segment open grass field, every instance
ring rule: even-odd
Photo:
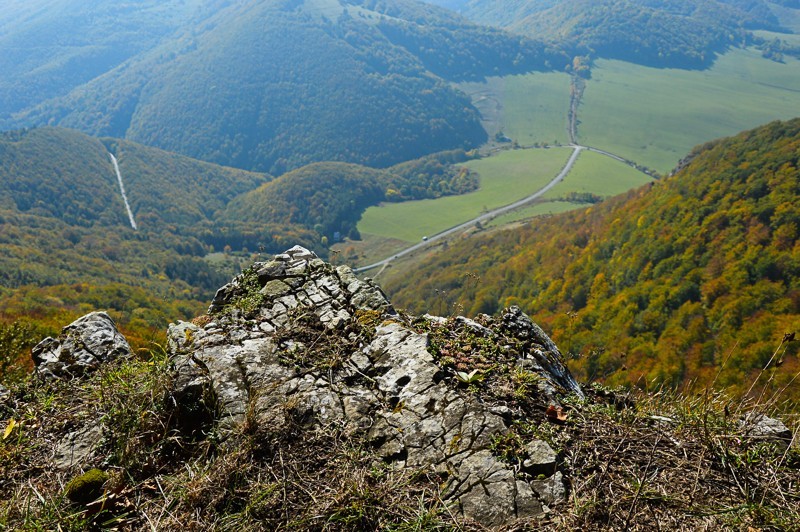
[[[720,57],[711,69],[704,71],[650,68],[614,60],[598,60],[586,88],[578,114],[580,120],[578,140],[582,144],[601,148],[650,167],[662,173],[669,172],[693,146],[719,137],[731,135],[776,119],[789,119],[800,115],[800,61],[787,57],[785,63],[778,63],[762,58],[756,49],[736,49]]]
[[[484,125],[491,138],[498,130],[521,145],[531,145],[535,143],[568,143],[567,119],[570,97],[570,76],[565,73],[534,73],[532,74],[489,78],[483,83],[462,83],[458,87],[472,98],[473,102],[481,113]]]
[[[556,200],[563,197],[570,192],[589,193],[604,197],[614,196],[653,181],[650,177],[621,162],[604,155],[586,150],[582,150],[572,170],[564,180],[544,195],[544,199]]]
[[[537,216],[556,214],[582,208],[587,208],[586,204],[575,203],[564,201],[543,201],[513,211],[502,215],[495,218],[487,225],[491,227],[501,227],[508,224]]]
[[[575,203],[559,200],[571,192],[583,192],[605,197],[617,195],[652,181],[649,177],[625,164],[606,156],[587,150],[583,150],[568,176],[560,183],[543,196],[543,201],[497,217],[488,225],[499,226],[535,216],[565,212],[570,210],[589,207],[584,203]]]
[[[784,41],[793,45],[800,45],[800,35],[796,34],[792,34],[780,33],[762,30],[752,32],[757,36],[769,40],[778,39]]]
[[[480,189],[473,193],[436,199],[387,204],[367,210],[357,226],[362,234],[398,239],[408,242],[417,242],[424,236],[431,235],[469,220],[488,210],[512,203],[540,189],[556,176],[572,153],[569,149],[552,148],[548,149],[514,150],[501,152],[493,156],[468,162],[464,165],[480,175]]]

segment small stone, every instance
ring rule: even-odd
[[[762,414],[750,413],[744,417],[740,423],[744,431],[745,436],[750,438],[771,441],[780,442],[788,445],[792,440],[792,431],[784,424],[779,420],[767,416]]]
[[[540,440],[533,440],[524,446],[526,453],[528,457],[523,461],[523,467],[534,476],[543,474],[549,476],[555,473],[557,454],[547,443]]]
[[[538,494],[541,501],[549,506],[562,501],[566,500],[566,488],[563,481],[563,476],[561,472],[556,472],[552,477],[542,480],[535,480],[531,482],[532,489]]]
[[[104,312],[93,312],[82,317],[62,329],[58,339],[46,338],[31,350],[37,374],[47,379],[79,377],[98,368],[101,364],[118,359],[132,356],[132,351],[126,339],[120,334],[111,318]]]
[[[68,434],[57,445],[53,459],[55,468],[59,470],[65,471],[75,466],[79,466],[87,461],[100,444],[103,438],[102,427],[100,424],[94,424]]]
[[[291,291],[291,287],[283,281],[275,279],[277,280],[268,281],[260,291],[260,293],[268,297],[274,298],[275,297],[279,297]]]

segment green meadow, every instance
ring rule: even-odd
[[[756,49],[735,49],[720,57],[711,69],[703,71],[651,68],[613,60],[598,60],[586,88],[579,112],[578,141],[583,144],[604,149],[664,173],[668,173],[693,146],[717,138],[730,135],[778,119],[789,119],[800,115],[800,61],[789,57],[781,64],[762,58]]]
[[[513,211],[499,216],[491,220],[487,225],[494,227],[501,227],[508,224],[537,216],[557,214],[581,208],[587,208],[586,204],[563,201],[543,201]]]
[[[605,198],[623,193],[652,181],[648,176],[621,162],[607,156],[583,149],[572,170],[565,179],[544,195],[541,202],[515,210],[495,218],[489,225],[498,226],[543,214],[554,214],[580,208],[587,208],[588,204],[562,201],[569,192],[590,193]]]
[[[545,194],[542,198],[553,200],[560,199],[570,192],[589,193],[603,197],[609,197],[624,193],[632,189],[653,181],[653,179],[633,168],[608,156],[587,150],[582,150],[570,173],[557,185]]]
[[[472,97],[473,102],[480,111],[483,118],[483,124],[491,136],[500,131],[523,146],[539,143],[568,143],[567,118],[570,99],[570,76],[565,73],[534,73],[532,74],[488,78],[484,83],[462,83],[459,88]]]
[[[600,148],[667,174],[694,146],[775,120],[800,116],[800,61],[787,57],[782,64],[762,58],[756,49],[735,49],[719,58],[710,70],[698,71],[653,68],[612,60],[597,60],[578,111],[578,142]],[[385,205],[368,209],[357,227],[364,234],[413,242],[478,216],[482,212],[510,203],[538,190],[557,174],[570,153],[562,148],[507,151],[465,164],[481,176],[481,190],[461,196]],[[482,83],[460,83],[459,88],[470,95],[483,116],[484,125],[491,134],[501,131],[521,145],[567,143],[566,123],[570,89],[569,75],[562,73],[535,73],[489,79]],[[569,176],[544,197],[549,200],[496,218],[491,225],[500,225],[540,214],[555,213],[585,206],[557,200],[570,192],[588,192],[606,197],[624,192],[650,181],[648,177],[622,163],[596,153],[583,151]]]
[[[539,190],[555,177],[563,167],[572,151],[562,148],[504,151],[492,156],[468,162],[464,165],[480,175],[480,190],[464,195],[443,197],[438,199],[385,204],[381,206],[368,208],[358,225],[361,234],[393,238],[409,242],[418,242],[423,236],[432,235],[478,216],[483,212],[509,204]]]

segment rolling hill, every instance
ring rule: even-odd
[[[485,75],[564,67],[569,60],[561,53],[531,40],[475,25],[443,9],[408,0],[286,0],[219,2],[201,6],[176,0],[135,10],[136,16],[126,17],[125,5],[98,0],[66,17],[60,15],[69,3],[65,0],[53,0],[58,9],[43,9],[46,0],[38,0],[26,8],[18,6],[0,16],[0,27],[8,28],[7,60],[17,65],[4,83],[6,104],[0,100],[0,125],[6,128],[49,124],[74,128],[94,135],[124,138],[220,164],[280,174],[311,162],[330,160],[386,166],[447,149],[473,147],[487,139],[469,99],[446,83],[450,80],[478,79]],[[81,42],[65,48],[59,33],[40,32],[57,21],[65,25],[65,33],[80,32]],[[42,34],[38,56],[21,45],[34,34]],[[125,19],[125,31],[110,31],[105,16]],[[53,79],[53,85],[25,92],[26,84],[37,76],[38,83]],[[78,61],[87,71],[76,75],[69,53],[91,58]],[[30,97],[15,100],[12,95],[24,93]],[[45,58],[55,48],[54,59]]]
[[[792,33],[782,25],[773,4],[764,0],[681,0],[677,1],[645,0],[541,0],[528,1],[508,0],[434,0],[435,2],[459,11],[472,20],[525,35],[532,35],[567,47],[575,54],[634,62],[653,66],[687,68],[704,68],[710,65],[717,54],[732,46],[738,46],[756,40],[751,30],[771,30]],[[778,3],[786,8],[799,9],[800,3],[793,0]]]
[[[775,389],[788,384],[799,368],[797,344],[789,341],[800,316],[800,255],[797,196],[800,191],[800,119],[776,122],[731,138],[705,144],[694,151],[685,167],[673,176],[584,210],[535,220],[526,227],[497,233],[450,246],[405,275],[398,275],[383,285],[397,303],[418,311],[457,305],[472,314],[491,311],[516,303],[553,331],[556,341],[576,357],[571,367],[587,380],[601,379],[613,384],[649,385],[712,382],[744,391],[760,369],[771,363],[771,369],[763,374]]]

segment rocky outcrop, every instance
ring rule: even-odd
[[[220,432],[232,431],[245,422],[279,432],[284,427],[335,427],[373,447],[376,458],[394,466],[436,471],[447,483],[445,495],[455,510],[490,527],[539,514],[565,497],[566,489],[557,467],[557,456],[547,443],[531,439],[510,458],[503,445],[515,421],[555,403],[566,393],[582,396],[580,388],[563,365],[558,349],[542,330],[517,308],[508,309],[499,319],[486,318],[483,324],[468,319],[415,318],[398,314],[375,283],[358,280],[348,266],[332,267],[304,248],[295,247],[267,262],[257,263],[217,292],[207,317],[199,323],[183,322],[169,326],[169,345],[175,368],[174,398],[181,413],[214,411]],[[507,369],[491,370],[481,349],[510,363]],[[493,379],[500,384],[483,398],[479,388]],[[507,384],[520,377],[517,389],[503,391]],[[448,348],[432,346],[431,336]]]
[[[93,312],[80,318],[64,328],[57,339],[47,337],[33,348],[32,355],[37,374],[45,378],[71,378],[80,376],[97,368],[103,363],[131,355],[131,349],[126,339],[120,334],[111,318],[104,312]]]

